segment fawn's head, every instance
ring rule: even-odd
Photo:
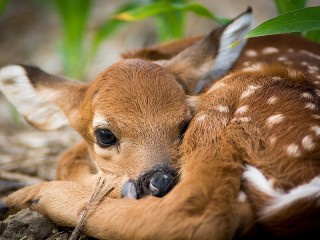
[[[156,196],[162,196],[175,184],[177,176],[176,169],[178,154],[178,148],[184,132],[192,116],[192,111],[188,104],[186,93],[192,92],[199,81],[208,75],[216,71],[220,73],[229,69],[238,57],[243,47],[243,43],[232,49],[226,47],[230,44],[245,35],[251,24],[251,11],[248,10],[227,25],[217,28],[205,38],[184,50],[170,60],[154,62],[135,59],[122,60],[114,64],[101,73],[96,80],[88,84],[84,84],[48,74],[37,68],[27,66],[13,65],[2,68],[0,74],[0,88],[9,100],[13,103],[28,122],[39,129],[48,130],[56,129],[68,123],[80,133],[87,143],[90,157],[96,164],[97,170],[118,176],[125,176],[133,181],[126,182],[123,192],[130,197],[139,197],[150,194]]]

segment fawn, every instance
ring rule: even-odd
[[[231,73],[227,74],[198,96],[190,96],[187,100],[193,111],[193,116],[183,137],[180,149],[180,181],[171,191],[162,198],[147,197],[139,200],[105,198],[94,212],[89,215],[84,231],[93,236],[104,239],[230,239],[247,234],[258,223],[267,233],[288,237],[317,230],[319,226],[319,200],[320,148],[318,143],[320,135],[320,106],[319,73],[320,47],[296,36],[273,36],[249,40],[244,52]],[[18,208],[31,207],[63,225],[75,226],[81,212],[89,198],[91,188],[78,182],[54,181],[25,188],[14,193],[6,199],[6,205]],[[177,78],[187,92],[192,92],[200,80],[200,89],[211,85],[204,80],[217,77],[210,67],[200,78],[183,78],[177,72],[190,76],[190,64],[184,63],[185,68],[176,72]],[[173,71],[164,59],[182,57],[179,61],[188,60],[183,49],[199,39],[194,37],[181,47],[176,44],[170,45],[169,55],[160,47],[155,60],[169,69],[165,72],[170,75]],[[134,184],[129,192],[139,191]],[[198,66],[198,74],[204,69]],[[154,57],[158,50],[152,49]],[[199,43],[190,46],[194,49]],[[153,65],[153,71],[159,68]],[[149,70],[149,77],[153,76]]]
[[[192,116],[192,110],[188,104],[185,93],[194,87],[201,78],[218,66],[223,67],[227,71],[237,59],[243,47],[244,42],[234,49],[226,49],[227,45],[244,36],[251,26],[251,12],[248,10],[227,25],[215,29],[203,40],[187,48],[172,59],[165,61],[145,61],[137,59],[127,59],[114,64],[100,74],[96,80],[88,84],[84,84],[48,74],[36,67],[17,65],[13,65],[2,68],[0,74],[0,88],[7,98],[13,103],[28,122],[35,127],[44,130],[54,130],[68,123],[81,134],[85,141],[78,144],[63,154],[58,162],[57,173],[57,180],[77,181],[85,186],[93,186],[99,177],[104,176],[109,184],[115,188],[111,193],[112,197],[140,198],[146,195],[163,196],[175,185],[178,179],[178,149],[183,135]],[[230,57],[229,61],[222,64],[214,60],[221,55],[226,55]],[[223,44],[219,44],[220,39],[223,40]]]

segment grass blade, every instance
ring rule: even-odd
[[[314,31],[310,31],[306,32],[304,36],[306,36],[304,37],[310,40],[313,41],[320,43],[320,30],[312,30]]]
[[[246,36],[246,38],[256,37],[261,36],[276,34],[289,33],[298,32],[302,32],[320,29],[320,7],[309,7],[287,13],[274,18],[267,21],[261,24],[249,32]]]
[[[193,2],[193,3],[184,4],[160,3],[155,3],[146,5],[135,9],[118,14],[114,16],[114,18],[126,21],[139,21],[143,19],[163,13],[166,13],[174,11],[190,11],[200,16],[211,19],[221,24],[228,22],[228,19],[219,18],[212,14],[209,10],[199,3]]]
[[[10,0],[0,0],[0,14],[2,14],[6,7],[9,1]]]
[[[92,0],[55,0],[55,5],[60,17],[63,28],[64,34],[63,44],[62,49],[63,47],[65,74],[73,78],[79,79],[83,79],[85,70],[86,61],[84,57],[84,44],[85,32],[89,16],[90,10],[92,6]]]
[[[170,39],[178,39],[183,37],[184,35],[185,27],[186,13],[187,12],[178,10],[174,11],[173,9],[173,11],[158,14],[158,15],[154,16],[154,22],[156,26],[158,37],[162,43]],[[157,3],[178,4],[187,4],[189,0],[152,0],[153,3]]]
[[[127,23],[127,21],[120,20],[116,19],[112,19],[108,18],[98,29],[95,35],[92,43],[90,55],[92,57],[96,54],[97,50],[103,41],[107,39],[112,36],[115,32]],[[128,2],[119,7],[113,14],[113,15],[126,11],[130,10],[139,6],[139,2]]]
[[[285,13],[300,9],[305,7],[306,5],[306,0],[274,0],[274,2],[275,4],[279,15],[285,14]]]

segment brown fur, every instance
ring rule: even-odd
[[[258,211],[271,201],[269,196],[255,198],[256,189],[246,189],[250,201],[241,202],[237,199],[241,190],[241,177],[246,163],[255,166],[267,177],[275,180],[275,186],[285,192],[293,188],[309,181],[320,173],[320,147],[317,136],[311,132],[316,145],[312,150],[303,150],[300,145],[300,155],[291,156],[283,147],[294,142],[300,143],[311,125],[320,125],[319,119],[311,118],[315,114],[320,115],[320,98],[317,94],[317,89],[312,77],[301,72],[297,54],[296,62],[289,67],[282,64],[262,64],[255,68],[244,69],[238,65],[237,70],[221,79],[206,92],[199,96],[196,101],[196,112],[185,135],[180,149],[181,181],[168,195],[161,199],[152,197],[139,200],[116,199],[106,198],[90,216],[84,230],[88,234],[103,239],[231,239],[235,236],[245,236],[256,220],[251,208]],[[28,206],[33,199],[40,199],[34,209],[48,216],[54,221],[62,225],[75,226],[82,210],[88,200],[91,189],[77,183],[62,181],[56,181],[29,187],[10,195],[6,200],[6,204],[20,208]],[[317,199],[303,199],[304,203],[288,206],[290,212],[280,211],[272,220],[259,222],[272,233],[287,236],[319,228],[318,214],[319,208]],[[163,108],[172,110],[172,116],[168,115],[165,125],[172,126],[177,123],[166,122],[179,112],[182,120],[187,109],[181,109],[182,103],[176,107],[172,100],[168,106],[166,99],[171,99],[179,91],[175,90],[164,99],[159,92],[158,99],[166,103]],[[148,68],[154,68],[155,80],[160,72],[171,79],[164,69],[139,62],[143,67],[137,69],[137,77],[140,70],[149,74]],[[265,122],[269,117],[280,112],[285,116],[284,120],[271,126]],[[303,219],[311,216],[317,221],[312,225],[301,225],[296,229]],[[249,105],[248,109],[242,117],[235,112],[240,106]],[[90,129],[76,126],[88,140],[91,135]],[[274,94],[278,97],[278,105],[267,104],[268,99]],[[242,97],[249,85],[259,86],[250,94]],[[312,100],[300,99],[300,94],[306,92],[312,95]],[[317,107],[312,110],[305,108],[305,104],[311,101]],[[103,73],[99,78],[109,77],[114,78],[111,67],[110,72]],[[127,83],[131,88],[121,87],[118,91],[125,91],[127,95],[134,86]],[[268,41],[266,46],[279,46],[280,40],[272,42]],[[92,92],[87,103],[100,97]],[[144,85],[144,89],[157,90],[157,86]],[[272,135],[277,137],[276,145],[269,142]],[[310,57],[308,62],[319,66],[319,62]],[[180,95],[175,100],[184,101],[184,96]],[[268,63],[276,61],[277,54],[271,59]],[[145,119],[148,125],[153,126],[153,122]],[[130,120],[130,109],[125,109]],[[132,118],[133,128],[138,128]],[[146,113],[141,109],[141,118]],[[284,38],[284,46],[289,40]],[[247,49],[254,46],[249,43]],[[97,157],[101,165],[105,164]],[[148,133],[144,133],[144,137],[148,137]],[[172,142],[169,135],[167,141]],[[126,106],[125,98],[122,103]],[[303,205],[306,201],[310,205]],[[299,221],[293,218],[298,216]],[[155,117],[150,119],[158,121]],[[297,206],[302,207],[296,211]],[[287,232],[282,232],[285,227]],[[156,127],[150,128],[155,131]]]

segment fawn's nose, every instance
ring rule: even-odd
[[[161,171],[157,172],[151,177],[148,188],[152,196],[161,197],[165,195],[166,193],[170,191],[175,184],[175,183],[172,182],[175,180],[175,175],[169,172],[165,171]]]
[[[126,182],[123,188],[122,193],[123,197],[132,198],[141,198],[145,196],[150,195],[157,197],[162,197],[168,193],[178,182],[178,176],[176,170],[171,167],[167,165],[161,164],[143,173],[136,181],[130,180]]]

